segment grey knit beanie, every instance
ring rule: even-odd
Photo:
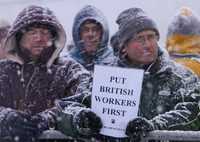
[[[125,43],[126,42],[136,34],[144,30],[154,30],[158,36],[159,38],[159,32],[155,23],[150,17],[148,17],[146,13],[140,8],[132,8],[125,10],[119,14],[118,18],[117,18],[116,22],[119,26],[118,35],[119,33],[119,39],[120,45],[119,43],[120,52]]]

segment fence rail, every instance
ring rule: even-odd
[[[141,142],[149,142],[149,140],[158,140],[162,142],[177,141],[183,142],[187,141],[194,142],[200,142],[200,131],[174,131],[160,130],[156,130],[151,132],[150,132],[144,137],[142,137]],[[43,133],[39,139],[40,141],[45,140],[56,140],[61,139],[61,135],[59,131],[52,130],[48,130],[44,132]],[[97,142],[94,138],[86,139],[88,138],[78,138],[77,141],[86,142]],[[72,137],[66,136],[66,138],[62,140],[67,140],[69,142],[74,142],[75,139]],[[64,135],[63,139],[65,137]]]
[[[148,133],[146,137],[142,138],[142,141],[140,142],[148,142],[150,140],[156,140],[167,141],[171,140],[176,141],[197,141],[195,142],[199,141],[200,142],[200,131],[174,131],[160,130],[156,130],[154,131],[153,131],[149,133]]]

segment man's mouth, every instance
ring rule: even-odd
[[[91,40],[86,42],[88,45],[92,45],[97,44],[100,42],[96,40]]]
[[[149,51],[145,50],[144,52],[143,50],[143,55],[149,55],[153,54]]]
[[[40,47],[36,46],[38,47],[34,47],[31,49],[35,52],[41,52],[44,48],[45,47]]]

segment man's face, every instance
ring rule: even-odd
[[[80,36],[84,46],[84,51],[85,49],[86,53],[91,54],[95,53],[100,43],[102,35],[102,27],[98,24],[94,22],[88,21],[84,22],[80,29]]]
[[[123,50],[127,56],[130,61],[131,62],[133,63],[146,65],[150,64],[155,61],[158,55],[158,47],[157,42],[158,38],[155,32],[151,30],[146,30],[141,32],[140,32],[133,37],[134,38],[130,39]]]
[[[22,37],[19,43],[21,48],[27,49],[30,53],[31,54],[30,56],[34,58],[35,58],[39,57],[43,50],[49,48],[51,45],[52,47],[52,35],[50,31],[46,28],[41,28],[31,27],[33,28],[29,28],[27,32],[26,30],[25,33],[23,33]]]

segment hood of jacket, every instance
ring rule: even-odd
[[[84,56],[81,56],[85,53],[81,53],[81,48],[83,48],[80,41],[81,41],[80,34],[80,28],[81,24],[85,22],[87,20],[94,20],[98,22],[102,27],[103,33],[102,31],[102,36],[100,44],[97,51],[96,52],[95,57],[98,57],[104,54],[104,52],[110,48],[108,48],[109,32],[108,25],[105,17],[101,11],[95,7],[90,5],[88,5],[86,6],[78,12],[74,20],[73,27],[73,29],[72,34],[75,46],[75,48],[73,48],[71,52],[72,56],[76,56],[74,57],[78,59],[76,60],[82,60],[80,59]]]
[[[53,12],[50,9],[39,6],[32,5],[22,10],[18,15],[10,29],[8,33],[6,38],[4,47],[7,52],[8,53],[7,58],[15,61],[21,64],[25,63],[24,62],[17,52],[16,48],[18,48],[17,46],[16,35],[18,32],[31,24],[35,23],[39,23],[47,25],[54,27],[56,31],[56,35],[54,43],[56,49],[49,59],[46,65],[49,67],[53,64],[54,60],[56,59],[63,48],[64,48],[66,40],[66,35],[63,27],[57,19]]]

